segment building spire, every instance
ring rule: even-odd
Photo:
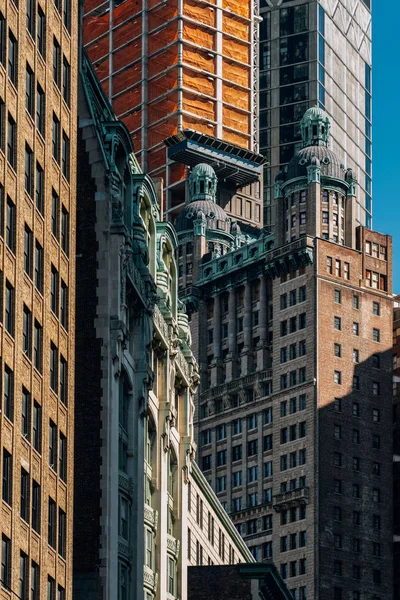
[[[303,144],[303,147],[312,146],[328,146],[328,143],[331,125],[328,116],[318,106],[314,106],[305,112],[301,121],[300,126]]]

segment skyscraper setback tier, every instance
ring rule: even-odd
[[[76,0],[14,2],[3,0],[0,7],[0,374],[2,398],[0,420],[2,480],[1,535],[1,593],[3,597],[70,599],[72,592],[72,537],[74,406],[75,248],[75,196],[77,99],[78,5]]]
[[[301,0],[267,1],[263,0],[260,5],[260,14],[263,20],[260,26],[259,84],[260,92],[260,107],[259,120],[260,150],[266,157],[271,166],[264,169],[264,225],[274,225],[273,204],[273,181],[278,171],[289,162],[294,153],[301,145],[299,122],[305,110],[316,103],[326,111],[332,122],[332,148],[346,165],[353,169],[359,185],[357,200],[357,222],[371,228],[372,220],[372,137],[371,22],[370,2],[365,0]]]
[[[219,207],[212,209],[216,179],[211,168],[199,165],[191,174],[189,201],[176,222],[179,244],[178,262],[181,296],[191,314],[192,346],[200,367],[201,382],[194,419],[200,466],[257,560],[273,559],[295,598],[303,600],[355,598],[392,599],[392,344],[391,237],[357,225],[357,187],[353,171],[344,167],[340,157],[328,147],[331,123],[324,112],[316,106],[305,113],[300,124],[303,147],[291,158],[287,170],[278,174],[275,181],[275,237],[264,232],[255,240],[244,242],[238,223],[232,223]]]
[[[89,56],[118,117],[125,123],[132,137],[139,162],[146,173],[162,179],[164,190],[164,205],[161,210],[172,222],[185,200],[186,165],[175,152],[175,148],[165,146],[164,141],[179,132],[195,131],[202,136],[202,142],[207,147],[215,141],[217,149],[222,141],[232,147],[257,152],[257,82],[256,65],[258,18],[256,0],[219,0],[215,2],[198,2],[194,0],[175,0],[164,2],[153,0],[137,2],[133,0],[118,1],[86,0],[84,8],[84,42]],[[221,173],[221,182],[226,179],[226,186],[220,186],[221,203],[233,215],[252,225],[262,226],[262,201],[257,177],[245,185],[236,197],[237,183]],[[207,160],[221,159],[210,154]]]

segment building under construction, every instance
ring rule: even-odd
[[[122,119],[129,129],[141,168],[155,178],[161,178],[164,186],[164,212],[169,220],[173,220],[185,201],[187,167],[202,162],[210,162],[219,177],[220,203],[231,216],[253,226],[262,226],[262,201],[259,180],[263,158],[257,154],[257,49],[258,21],[256,0],[171,0],[167,2],[155,0],[86,0],[84,12],[84,43],[105,91],[112,103],[117,117]]]

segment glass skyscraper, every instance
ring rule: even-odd
[[[353,169],[359,185],[358,198],[357,220],[368,227],[372,227],[372,169],[371,52],[371,0],[260,0],[260,14],[263,20],[260,26],[259,84],[260,92],[260,152],[265,154],[270,164],[264,171],[264,224],[268,226],[274,222],[272,211],[273,185],[275,176],[287,163],[301,144],[299,121],[307,108],[317,104],[327,112],[332,122],[332,134],[331,149],[344,158],[345,166]]]

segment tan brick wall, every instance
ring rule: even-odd
[[[6,32],[10,27],[18,43],[18,79],[16,88],[9,80],[4,66],[0,64],[0,97],[5,103],[5,121],[9,112],[17,124],[17,155],[16,172],[8,165],[6,155],[0,149],[0,182],[4,187],[1,210],[4,211],[7,194],[16,206],[16,237],[15,254],[5,245],[4,228],[0,233],[0,269],[4,275],[0,292],[4,311],[4,286],[6,278],[15,288],[15,329],[13,337],[5,330],[4,312],[1,314],[0,337],[0,353],[2,357],[2,379],[5,364],[14,372],[14,417],[12,422],[6,418],[3,411],[0,418],[1,445],[13,455],[13,496],[11,506],[2,503],[2,532],[12,540],[12,566],[11,589],[18,594],[20,570],[19,557],[21,550],[28,555],[27,590],[30,584],[30,562],[35,561],[40,567],[40,598],[45,595],[48,575],[55,579],[56,589],[59,584],[66,589],[66,598],[72,598],[73,417],[74,403],[74,335],[75,243],[75,196],[77,100],[78,4],[76,0],[70,1],[71,19],[71,32],[67,31],[53,2],[39,2],[46,17],[46,62],[41,58],[34,41],[26,30],[26,3],[21,2],[18,10],[11,0],[6,1],[0,8],[6,20]],[[37,534],[20,516],[20,488],[21,466],[30,474],[30,487],[34,478],[41,486],[41,535]],[[24,303],[32,313],[31,345],[33,341],[33,324],[36,319],[43,326],[43,343],[42,374],[35,369],[31,360],[23,354],[22,346],[23,308]],[[66,554],[64,559],[48,545],[47,532],[49,495],[67,515]],[[36,85],[40,84],[45,93],[45,138],[39,134],[32,119],[25,108],[26,62],[30,65],[34,75],[34,95],[36,108]],[[35,239],[43,246],[43,294],[36,289],[33,281],[24,271],[24,223],[32,230],[32,252],[34,261]],[[31,198],[24,190],[25,142],[33,151],[33,179],[37,160],[44,170],[44,217],[35,208],[35,184]],[[62,327],[59,320],[50,310],[50,283],[51,263],[55,266],[69,290],[68,315],[68,332]],[[68,362],[68,407],[61,402],[58,394],[50,390],[50,340],[55,344],[59,352]],[[70,182],[64,178],[60,168],[52,158],[52,118],[53,110],[60,121],[61,139],[64,130],[70,141]],[[57,462],[60,431],[67,437],[67,482],[63,482],[57,473],[58,461],[53,471],[49,466],[49,418],[57,425]],[[52,187],[60,197],[59,224],[61,229],[61,205],[69,212],[69,256],[62,252],[60,242],[51,233]],[[68,60],[71,69],[70,107],[65,104],[61,92],[53,82],[52,71],[53,49],[53,35],[60,43],[60,69],[62,82],[63,56]],[[21,407],[22,385],[31,393],[30,431],[26,440],[21,434]],[[41,453],[36,452],[32,444],[32,421],[34,400],[42,406]],[[37,2],[35,8],[35,29],[37,29]],[[7,144],[7,132],[1,132],[2,138]]]

